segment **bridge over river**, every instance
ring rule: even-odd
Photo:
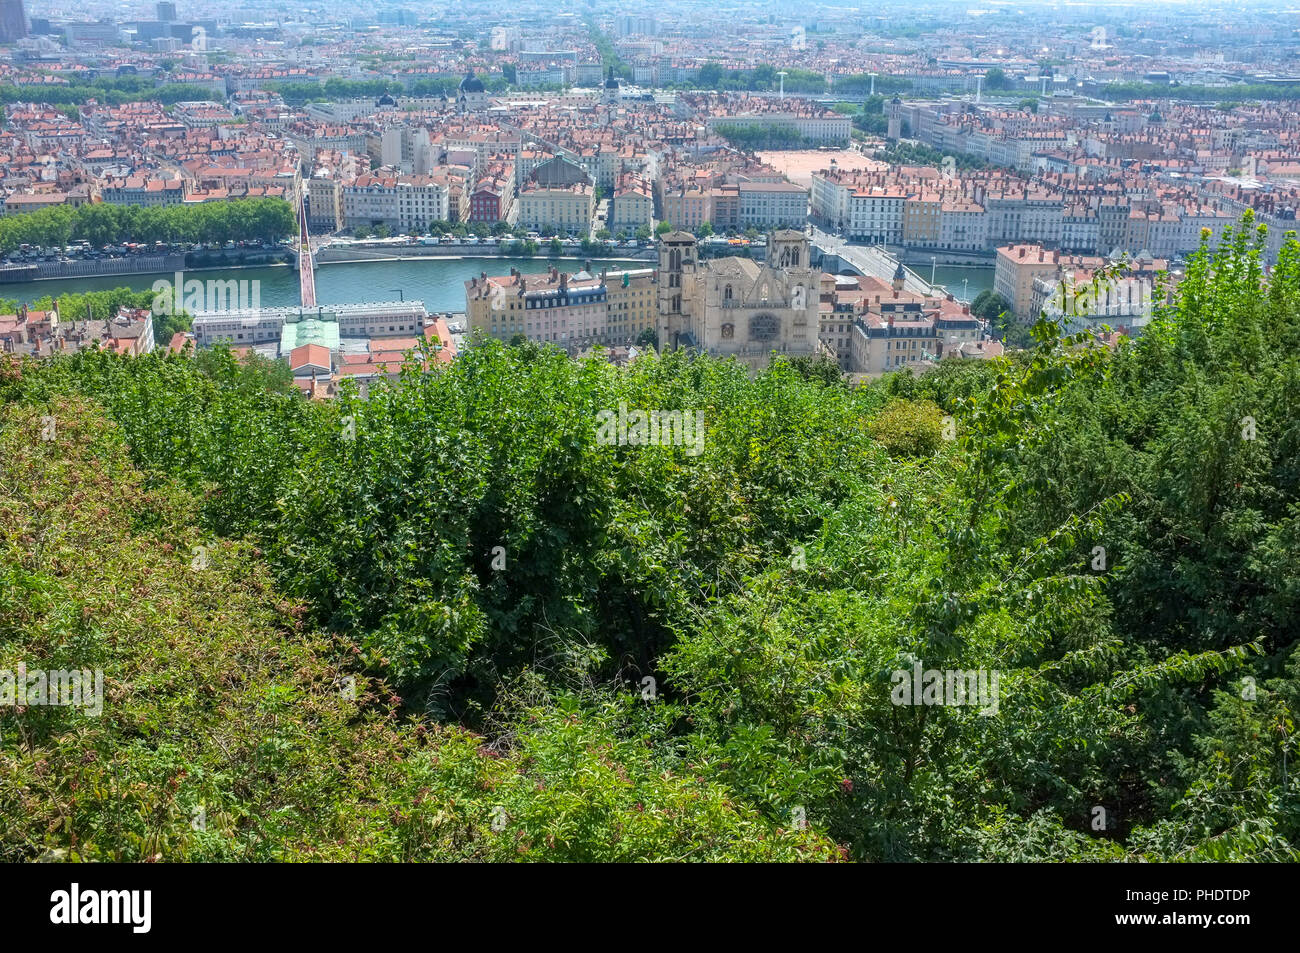
[[[879,246],[851,245],[841,238],[814,228],[812,244],[821,254],[824,269],[828,271],[842,271],[844,265],[860,274],[872,276],[888,281],[892,280],[898,266],[898,259]],[[904,266],[905,279],[904,290],[921,295],[943,293],[943,285],[931,286],[930,282]]]

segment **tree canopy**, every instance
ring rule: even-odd
[[[454,859],[1300,860],[1294,741],[1300,674],[1300,249],[1291,239],[1268,276],[1260,263],[1262,239],[1249,219],[1223,244],[1195,255],[1176,294],[1139,338],[1112,343],[1040,322],[1029,350],[995,362],[949,360],[853,387],[834,368],[777,359],[764,371],[676,350],[619,367],[535,344],[477,340],[449,365],[319,403],[301,399],[220,349],[200,361],[160,353],[133,360],[98,352],[0,365],[0,661],[59,657],[72,644],[110,680],[104,719],[86,727],[71,710],[30,708],[12,717],[25,743],[0,760],[0,819],[0,850],[13,859],[61,849],[84,859],[183,857]],[[702,415],[701,443],[602,441],[598,420],[626,409]],[[174,821],[209,804],[205,832]],[[129,793],[98,795],[111,769]]]

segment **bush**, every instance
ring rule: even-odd
[[[891,455],[906,457],[927,456],[937,451],[943,442],[943,414],[941,409],[929,400],[914,401],[899,399],[888,403],[871,422],[871,435],[884,446]]]

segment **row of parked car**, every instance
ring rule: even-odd
[[[405,236],[363,239],[335,238],[330,242],[352,246],[377,248],[418,244],[428,246],[444,244],[449,245],[496,245],[503,241],[511,242],[516,240],[513,235],[492,236],[481,238],[471,235],[459,237],[449,234],[438,236],[431,235],[419,237]],[[632,248],[648,246],[652,242],[626,239],[619,241],[610,240],[610,246]],[[525,238],[541,244],[547,244],[553,240],[553,236],[543,236],[536,232],[528,232]],[[580,248],[581,240],[574,238],[558,238],[562,245],[576,249]]]
[[[230,250],[273,250],[280,247],[277,243],[251,240],[247,241],[229,241],[225,243],[121,243],[93,246],[88,242],[73,243],[65,247],[23,244],[4,256],[4,261],[11,263],[44,263],[121,258],[136,256],[176,254],[207,250],[215,251]]]

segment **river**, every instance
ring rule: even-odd
[[[371,301],[420,300],[430,312],[460,312],[465,310],[464,281],[485,271],[490,275],[506,274],[512,266],[527,274],[540,273],[554,264],[573,273],[586,265],[583,259],[423,258],[399,261],[327,263],[317,267],[315,281],[319,304],[347,304]],[[42,297],[111,289],[127,286],[139,291],[150,291],[155,281],[172,275],[136,274],[90,278],[60,279],[0,284],[0,298],[30,303]],[[186,279],[217,280],[233,279],[259,281],[260,304],[265,307],[299,304],[298,272],[290,267],[250,267],[186,272]],[[653,266],[652,261],[592,260],[592,270],[620,268],[639,269]]]
[[[439,258],[435,257],[396,261],[326,263],[316,269],[317,298],[321,304],[345,304],[395,299],[421,300],[431,312],[457,312],[465,310],[464,281],[486,270],[489,275],[505,274],[512,265],[527,274],[544,272],[553,262],[543,258],[517,259]],[[90,278],[62,279],[0,284],[0,298],[30,303],[42,297],[128,286],[140,291],[149,290],[155,281],[172,275],[138,274]],[[260,280],[260,301],[263,306],[298,305],[298,273],[290,267],[257,267],[187,272],[188,278]],[[993,287],[994,269],[989,266],[937,266],[934,280],[961,298],[965,279],[965,297],[971,301],[981,290]],[[652,268],[653,261],[592,261],[592,268]],[[554,263],[573,272],[586,264],[583,259],[558,259]],[[921,278],[929,280],[930,268],[920,265],[911,267]]]
[[[961,266],[939,265],[934,268],[934,283],[946,286],[947,290],[959,299],[972,300],[983,290],[993,288],[995,268],[991,266]],[[918,275],[925,280],[930,280],[930,268],[926,265],[917,264],[908,266]]]

